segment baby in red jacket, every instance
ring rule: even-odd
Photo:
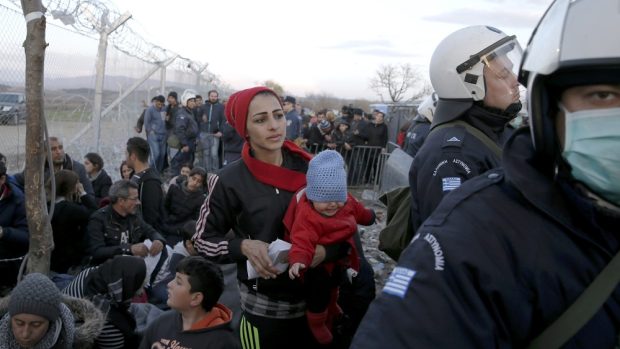
[[[337,151],[327,150],[320,153],[310,161],[307,176],[307,187],[294,197],[284,220],[285,225],[290,233],[291,249],[289,253],[289,275],[291,279],[303,276],[307,310],[306,315],[310,329],[319,343],[328,345],[333,338],[329,324],[335,316],[339,316],[341,312],[336,303],[338,292],[338,285],[343,282],[348,268],[359,270],[359,257],[352,237],[357,232],[357,224],[370,225],[375,221],[374,211],[367,209],[351,195],[347,193],[346,173],[342,156]],[[345,258],[334,262],[325,262],[313,268],[309,268],[317,245],[328,245],[348,243],[351,252]]]

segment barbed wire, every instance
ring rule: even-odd
[[[123,14],[111,2],[103,0],[43,0],[42,3],[47,10],[47,14],[58,20],[75,31],[92,38],[97,38],[101,32],[107,30],[111,24],[122,18]],[[124,23],[110,35],[110,41],[115,48],[128,55],[149,63],[158,64],[178,55],[177,53],[150,42],[145,39],[133,29],[129,23]],[[188,72],[196,72],[198,68],[206,64],[184,57],[179,56],[182,63],[179,67]],[[7,0],[17,7],[21,8],[20,0]]]

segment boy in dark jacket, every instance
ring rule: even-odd
[[[166,214],[163,230],[167,241],[172,247],[181,240],[181,231],[185,223],[191,220],[197,220],[201,206],[205,199],[205,185],[207,173],[203,168],[197,167],[191,170],[186,180],[179,185],[171,185],[166,195],[164,206]]]
[[[173,310],[165,313],[149,326],[144,335],[140,348],[145,349],[156,347],[170,348],[174,342],[175,347],[196,348],[240,348],[239,342],[234,333],[231,326],[232,313],[226,306],[217,303],[224,287],[222,272],[217,265],[199,256],[184,258],[177,266],[175,279],[169,282],[168,287],[169,295],[168,304]]]

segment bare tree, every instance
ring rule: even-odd
[[[43,84],[45,51],[47,45],[45,40],[46,20],[44,15],[45,9],[42,5],[41,0],[21,0],[22,9],[27,23],[27,33],[24,43],[26,62],[26,112],[27,116],[25,186],[27,218],[30,236],[29,257],[27,272],[38,272],[48,274],[50,266],[50,258],[53,247],[52,230],[47,211],[43,181],[43,164],[45,160],[43,138],[43,115],[44,99],[43,94],[44,88]]]
[[[406,64],[394,65],[390,64],[381,66],[376,72],[376,76],[370,80],[370,88],[378,94],[382,101],[384,101],[384,93],[386,92],[391,102],[399,102],[405,99],[410,89],[414,87],[419,83],[424,80],[421,73],[416,69],[412,67],[410,63],[404,63]]]
[[[330,110],[334,109],[339,110],[342,104],[342,100],[328,93],[323,92],[321,93],[312,93],[306,94],[303,98],[302,105],[314,111],[318,111],[324,109]]]
[[[423,98],[432,94],[434,90],[432,86],[429,81],[425,80],[422,87],[414,94],[411,98],[412,101],[417,100]]]
[[[283,96],[284,94],[284,89],[281,85],[276,82],[272,80],[267,80],[262,84],[267,87],[268,87],[274,91],[274,92],[280,96]]]

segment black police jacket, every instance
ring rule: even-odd
[[[431,132],[414,159],[409,172],[409,182],[412,196],[411,209],[411,219],[415,231],[432,212],[447,193],[457,188],[464,182],[493,168],[499,167],[501,162],[494,152],[480,140],[461,126],[450,126]],[[501,147],[505,136],[507,119],[479,106],[475,105],[459,118],[481,131]]]
[[[405,143],[403,147],[403,150],[414,158],[424,142],[430,131],[431,124],[428,120],[424,118],[420,118],[420,120],[415,120],[406,132]]]
[[[504,150],[503,165],[506,170],[494,169],[470,181],[447,195],[431,216],[420,228],[417,236],[401,256],[399,263],[380,295],[371,306],[354,340],[352,348],[520,348],[526,346],[569,307],[589,285],[618,251],[619,239],[618,230],[619,216],[596,208],[589,199],[570,186],[568,190],[539,169],[549,165],[535,156],[528,128],[522,128],[508,141]],[[620,285],[604,305],[567,344],[563,348],[612,348],[617,344],[620,327]]]

